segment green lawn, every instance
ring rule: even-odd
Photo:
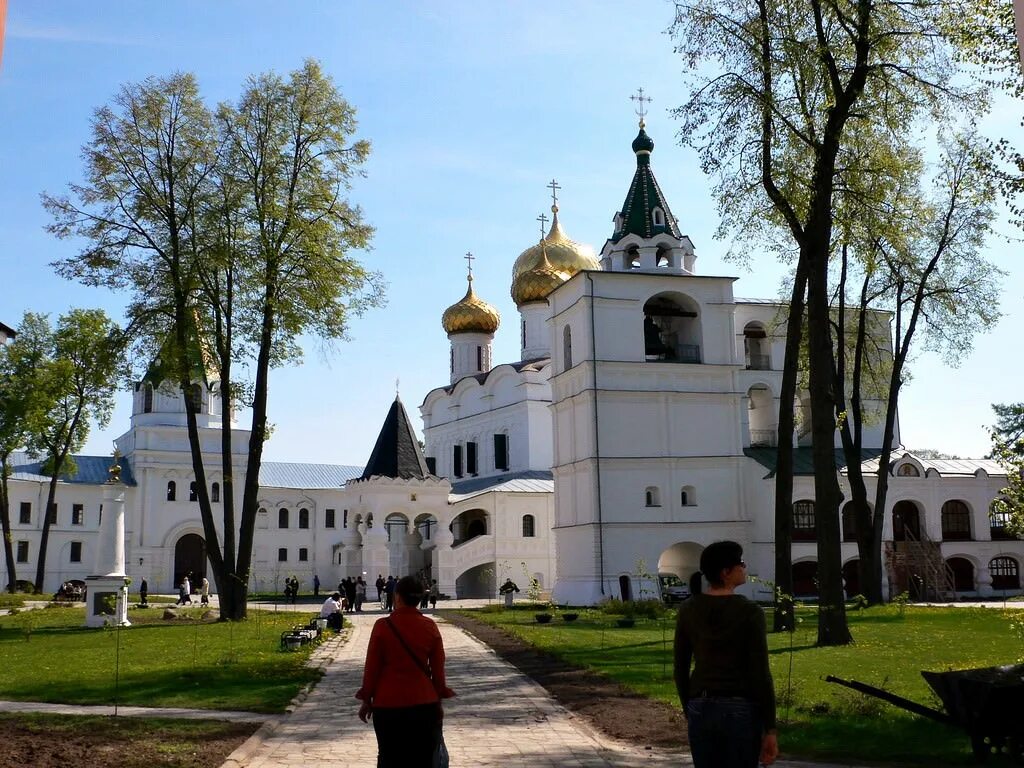
[[[308,619],[310,615],[251,611],[247,622],[199,622],[200,609],[189,611],[197,620],[163,621],[161,608],[130,611],[130,629],[83,629],[84,609],[80,607],[28,611],[0,618],[0,699],[107,705],[114,701],[115,664],[119,658],[119,703],[128,705],[165,706],[270,712],[281,712],[301,688],[320,674],[303,666],[309,651],[280,652],[280,632]]]
[[[780,740],[784,754],[810,758],[859,760],[912,765],[957,765],[970,763],[970,748],[965,732],[918,717],[890,705],[823,681],[828,674],[876,685],[926,705],[940,706],[919,671],[957,669],[1017,662],[1024,654],[1021,640],[1011,631],[1006,613],[1000,610],[921,608],[911,606],[901,618],[896,607],[882,607],[848,614],[855,644],[843,647],[815,648],[815,615],[806,610],[796,633],[769,634],[771,663],[779,700]],[[523,611],[471,611],[472,617],[502,626],[524,639],[575,664],[603,672],[641,693],[679,705],[671,675],[674,613],[661,620],[641,620],[631,629],[617,628],[614,617],[584,609],[576,623],[535,624],[532,609]]]

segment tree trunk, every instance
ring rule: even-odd
[[[798,374],[800,350],[803,328],[804,300],[806,289],[806,268],[801,260],[797,266],[791,298],[787,323],[785,354],[779,399],[777,452],[775,486],[775,592],[773,622],[773,631],[793,630],[792,525],[794,404]]]
[[[9,464],[8,466],[9,454],[0,456],[0,525],[2,529],[4,551],[7,576],[7,591],[13,594],[16,590],[16,567],[13,549],[13,540],[10,516],[10,501],[8,485]]]
[[[42,593],[45,575],[45,567],[48,545],[48,541],[51,524],[51,518],[50,511],[55,503],[56,489],[60,474],[66,459],[66,453],[59,458],[54,458],[51,477],[48,486],[47,501],[43,511],[43,523],[39,546],[38,559],[34,586],[36,593]]]

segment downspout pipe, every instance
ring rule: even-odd
[[[599,426],[597,375],[596,343],[594,297],[594,284],[590,272],[584,272],[589,285],[591,345],[593,407],[593,420],[596,481],[596,502],[599,554],[599,567],[600,591],[602,596],[606,595],[605,586],[603,528],[603,520]]]

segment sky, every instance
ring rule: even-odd
[[[475,292],[499,310],[503,321],[493,345],[496,363],[519,359],[518,315],[509,294],[512,265],[519,253],[537,241],[537,215],[549,212],[549,180],[558,180],[560,219],[569,237],[600,250],[628,188],[636,162],[630,147],[638,121],[629,98],[640,86],[652,97],[646,127],[655,142],[653,168],[682,229],[696,245],[699,274],[735,276],[737,297],[776,298],[786,269],[769,256],[752,252],[747,266],[725,260],[728,243],[716,241],[717,209],[693,151],[679,145],[671,110],[686,101],[684,65],[666,31],[672,20],[672,4],[663,0],[559,0],[398,2],[225,0],[148,3],[129,1],[10,0],[0,82],[0,322],[16,327],[25,311],[50,313],[52,319],[73,307],[101,307],[121,321],[127,296],[59,279],[48,264],[75,252],[76,245],[49,236],[39,194],[61,192],[82,177],[81,147],[88,139],[91,112],[110,101],[122,84],[183,70],[195,73],[208,104],[237,98],[248,75],[271,71],[286,73],[315,57],[358,111],[358,136],[372,141],[371,157],[349,195],[376,229],[372,248],[358,257],[386,280],[387,305],[352,320],[349,340],[327,348],[317,339],[304,339],[305,364],[272,371],[268,409],[274,428],[264,459],[365,465],[397,387],[419,430],[418,407],[429,390],[448,383],[448,341],[440,325],[441,313],[465,293],[465,252],[474,253]],[[1021,333],[1024,289],[1018,242],[993,240],[985,256],[1007,271],[1002,300],[1003,319],[955,366],[928,352],[915,357],[900,405],[904,444],[971,458],[986,454],[992,402],[1020,401],[1024,368]],[[93,431],[83,453],[109,454],[113,439],[129,428],[131,395],[122,392],[109,428]],[[1015,125],[1018,113],[1004,109],[988,122],[994,132]]]

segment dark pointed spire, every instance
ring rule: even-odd
[[[395,399],[384,422],[369,460],[360,479],[367,479],[373,476],[407,479],[425,479],[431,476],[405,409],[397,394]]]
[[[633,234],[646,239],[661,233],[667,233],[677,238],[681,237],[677,223],[654,175],[650,159],[655,144],[644,129],[644,124],[641,119],[639,133],[632,143],[632,148],[636,156],[637,168],[621,210],[616,229],[611,239],[614,244],[627,235]]]

